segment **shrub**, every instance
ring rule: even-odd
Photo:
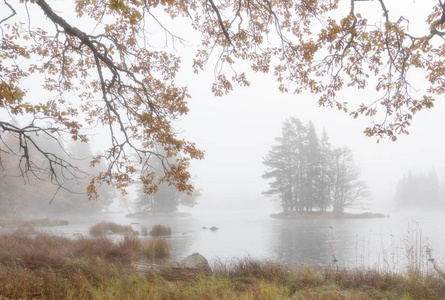
[[[170,227],[166,227],[162,225],[154,225],[151,230],[150,235],[157,237],[158,236],[162,236],[171,235],[171,229]]]
[[[141,251],[144,255],[146,257],[152,259],[161,259],[169,257],[170,253],[170,244],[168,243],[164,240],[160,239],[157,239],[153,240],[149,240],[144,243]]]
[[[104,236],[108,233],[106,232],[111,232],[114,234],[123,234],[138,235],[138,232],[133,230],[131,226],[129,225],[120,225],[116,223],[103,221],[103,222],[98,223],[90,227],[89,230],[90,235],[96,237],[100,236]]]
[[[141,229],[141,235],[144,236],[148,236],[148,228],[146,226],[142,226]]]

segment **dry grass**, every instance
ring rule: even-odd
[[[152,226],[150,233],[151,236],[155,236],[155,237],[171,235],[171,229],[172,228],[161,225],[156,225]]]
[[[408,268],[402,273],[384,272],[372,269],[360,269],[348,270],[340,268],[323,268],[315,269],[310,266],[286,267],[270,261],[260,261],[252,259],[239,259],[226,262],[217,262],[213,264],[213,274],[210,275],[200,271],[174,269],[167,266],[162,268],[148,268],[142,274],[135,264],[142,259],[152,258],[159,254],[168,252],[169,246],[164,240],[141,240],[134,236],[127,235],[115,243],[105,237],[90,239],[72,239],[46,234],[26,235],[22,231],[0,235],[0,299],[186,299],[391,299],[442,299],[445,294],[445,280],[435,273],[421,272]]]
[[[105,221],[98,223],[90,227],[89,230],[90,235],[94,237],[105,236],[109,233],[116,234],[134,235],[138,235],[138,232],[133,230],[131,226],[132,225],[122,225],[112,222],[108,222]]]
[[[148,236],[148,228],[145,226],[141,226],[141,235],[144,236]]]
[[[169,257],[170,253],[170,244],[165,241],[165,240],[159,239],[157,239],[153,240],[143,241],[142,246],[141,252],[144,254],[145,257],[150,258],[161,259]]]
[[[0,262],[10,261],[21,262],[19,263],[27,268],[35,269],[48,266],[53,267],[58,267],[64,264],[67,258],[72,259],[99,258],[114,263],[130,263],[146,257],[153,258],[164,258],[169,256],[170,246],[167,242],[161,240],[149,241],[143,241],[134,236],[125,235],[123,238],[115,242],[106,237],[71,239],[65,237],[49,234],[39,233],[34,236],[29,235],[17,230],[16,232],[0,235]]]
[[[279,264],[272,261],[262,261],[256,260],[249,258],[243,259],[235,259],[231,261],[223,263],[224,262],[219,261],[215,263],[213,269],[215,275],[222,276],[233,278],[258,278],[270,281],[272,280],[280,282],[284,282],[289,275],[289,270]]]
[[[379,293],[386,296],[382,299],[400,299],[405,295],[403,299],[443,299],[445,292],[445,281],[436,274],[430,273],[430,274],[419,272],[414,273],[409,271],[403,274],[397,274],[389,272],[384,272],[370,269],[364,270],[361,269],[349,270],[337,268],[335,269],[325,269],[323,272],[324,281],[331,281],[336,283],[340,289],[348,289],[359,290],[371,294]]]

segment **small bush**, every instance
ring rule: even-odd
[[[141,251],[144,255],[146,257],[152,259],[161,259],[169,257],[170,253],[170,244],[169,244],[164,240],[160,239],[157,239],[153,240],[149,240],[144,243]]]
[[[113,233],[114,234],[123,234],[138,235],[138,232],[133,230],[131,226],[129,225],[120,225],[116,223],[103,221],[103,222],[98,223],[90,227],[89,230],[90,235],[96,237],[100,236],[104,236],[109,232]]]
[[[47,218],[43,220],[42,221],[41,223],[37,223],[37,226],[65,226],[69,224],[69,222],[65,220],[52,220],[48,218]]]
[[[170,227],[166,227],[162,225],[154,225],[151,230],[150,235],[151,235],[156,237],[161,236],[171,235],[171,229]]]
[[[148,236],[148,228],[146,226],[142,226],[141,229],[141,235],[144,236]]]

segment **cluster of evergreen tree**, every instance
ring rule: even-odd
[[[272,148],[263,160],[266,170],[262,177],[269,180],[269,189],[263,193],[269,195],[278,195],[284,212],[321,211],[326,211],[331,209],[335,212],[343,212],[345,208],[357,205],[370,197],[369,191],[365,183],[359,179],[360,172],[354,162],[351,150],[347,147],[335,148],[330,144],[328,134],[323,129],[322,138],[318,137],[314,124],[310,121],[305,127],[299,119],[293,117],[283,121],[282,135],[275,139],[277,143]]]
[[[177,211],[180,205],[192,207],[197,204],[196,199],[200,196],[200,192],[196,190],[190,194],[187,194],[187,192],[181,192],[177,190],[176,186],[164,182],[158,185],[158,189],[156,193],[150,194],[146,194],[143,189],[143,185],[139,183],[136,190],[137,196],[136,195],[135,209],[139,212],[146,212],[169,213]]]
[[[184,191],[178,191],[178,190],[174,183],[167,182],[163,180],[163,168],[161,164],[167,164],[167,162],[162,160],[159,155],[153,155],[150,157],[145,157],[142,159],[147,160],[147,164],[151,166],[155,180],[157,180],[157,190],[153,193],[145,193],[143,182],[135,182],[136,190],[136,197],[133,205],[137,212],[145,212],[168,213],[177,211],[180,205],[192,207],[197,204],[197,199],[200,195],[200,191],[196,189],[191,193],[188,193]],[[166,153],[161,149],[156,149],[156,153],[160,153],[161,157],[165,157]],[[169,158],[169,161],[174,161],[176,158]]]
[[[399,210],[430,210],[445,209],[445,186],[440,182],[436,172],[434,169],[423,173],[414,173],[410,171],[400,180],[397,186],[395,195],[396,207]]]

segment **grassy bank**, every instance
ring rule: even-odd
[[[209,275],[191,270],[173,269],[156,260],[153,253],[146,250],[155,247],[133,236],[127,236],[116,242],[103,237],[91,239],[69,239],[58,236],[45,234],[29,235],[18,232],[0,235],[0,298],[15,299],[442,299],[445,294],[445,280],[436,273],[428,274],[408,269],[401,274],[364,269],[347,270],[339,268],[314,268],[307,266],[288,268],[269,261],[259,261],[248,259],[235,260],[228,262],[217,262],[213,264],[213,274]],[[147,266],[142,273],[138,265],[145,261]]]

